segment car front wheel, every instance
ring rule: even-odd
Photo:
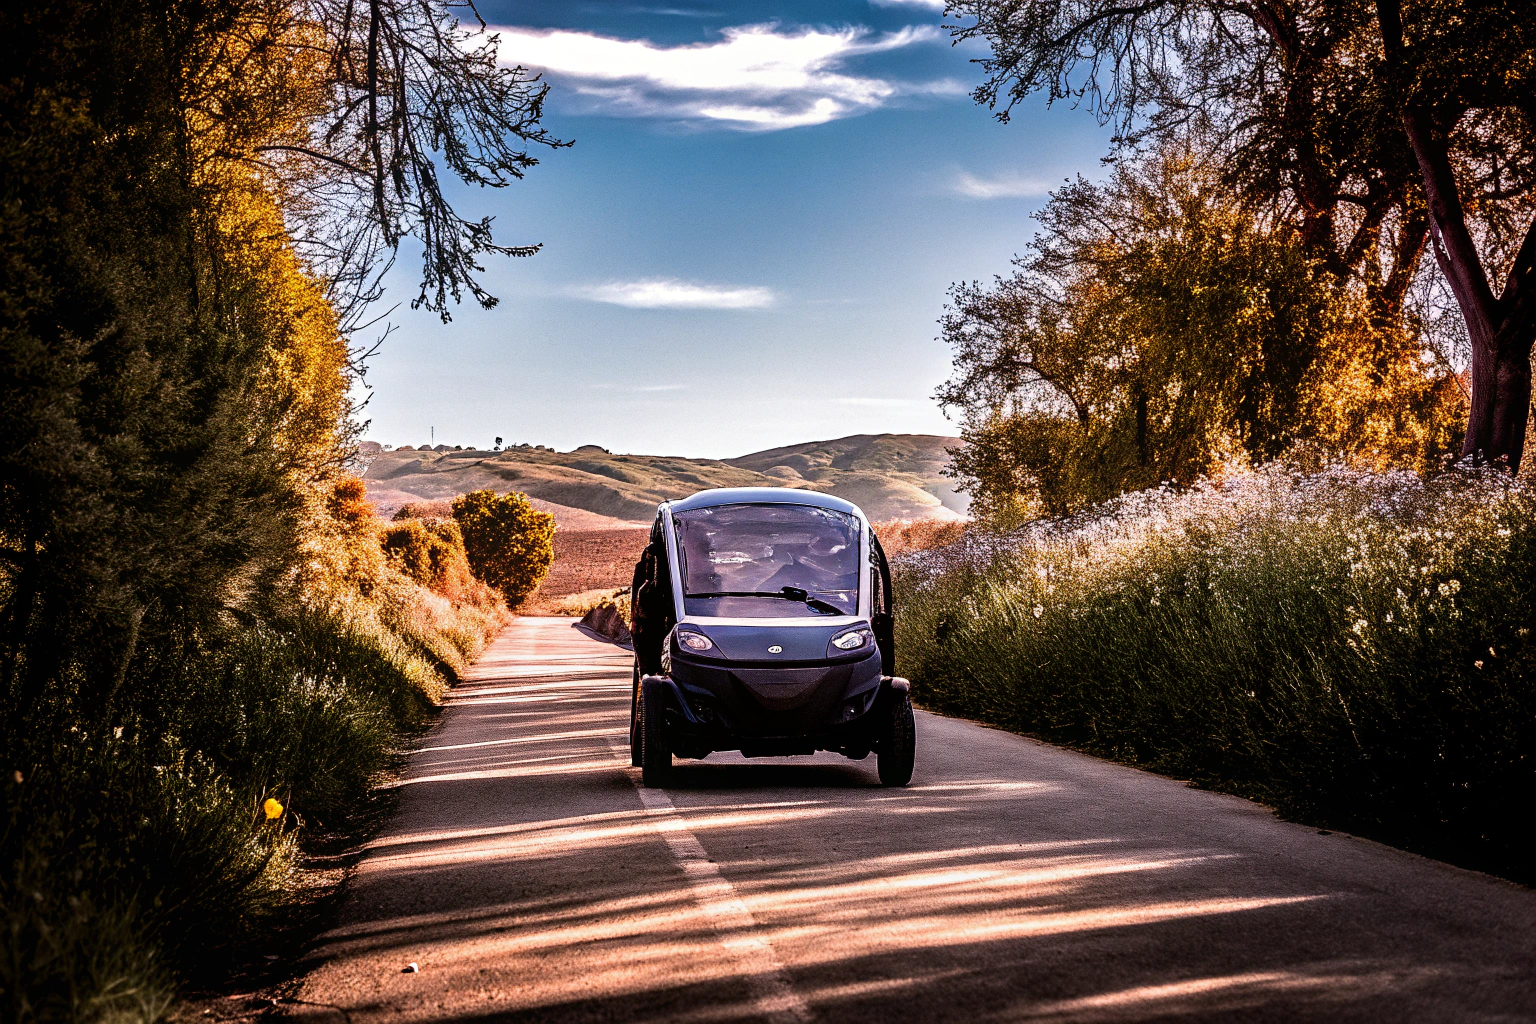
[[[637,732],[641,738],[640,763],[643,784],[647,787],[658,787],[664,784],[670,773],[672,765],[672,753],[666,732],[664,711],[653,687],[642,685],[640,689],[637,722]]]
[[[911,781],[915,763],[915,718],[909,696],[906,692],[892,692],[878,748],[878,774],[882,784],[888,786],[905,786]]]
[[[638,713],[640,682],[640,669],[637,657],[633,665],[632,684],[632,696],[629,732],[629,738],[631,750],[631,766],[636,767],[641,767],[641,738],[638,728]]]

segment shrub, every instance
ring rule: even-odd
[[[1536,491],[1503,477],[1452,473],[1426,483],[1411,473],[1373,474],[1335,469],[1308,476],[1272,468],[1181,493],[1159,490],[1130,495],[1077,517],[1041,521],[1007,535],[974,534],[950,549],[909,555],[897,565],[898,657],[923,702],[1270,803],[1287,816],[1350,831],[1525,879],[1536,878],[1521,816],[1509,810],[1536,801],[1536,662],[1529,633],[1536,615]]]
[[[383,527],[380,536],[382,549],[393,565],[413,580],[451,599],[455,598],[474,582],[460,529],[455,522],[409,519]]]
[[[28,768],[6,780],[0,897],[6,916],[0,935],[0,983],[11,1020],[156,1020],[170,997],[172,980],[215,978],[287,927],[303,908],[308,887],[298,858],[300,837],[335,833],[357,825],[373,785],[390,768],[404,733],[420,726],[445,685],[433,666],[361,605],[350,615],[302,609],[286,621],[240,627],[208,638],[176,672],[160,679],[168,697],[160,716],[142,716],[119,727],[64,730],[67,741],[50,739],[48,731],[11,739],[7,762]],[[282,815],[270,821],[260,805],[271,796],[283,805]]]
[[[544,610],[548,615],[581,617],[598,607],[613,607],[626,624],[630,618],[630,589],[622,588],[588,590],[546,601]]]
[[[404,736],[424,725],[433,706],[506,620],[506,606],[490,588],[469,576],[453,600],[421,584],[384,558],[371,508],[345,481],[317,501],[310,561],[300,577],[304,591],[274,595],[260,618],[245,616],[188,635],[175,657],[134,667],[127,684],[158,696],[112,726],[80,719],[67,690],[51,690],[26,729],[3,735],[5,816],[0,827],[0,994],[9,1021],[155,1021],[161,1019],[178,980],[213,980],[306,918],[317,882],[302,869],[302,840],[355,832],[366,823],[371,788],[390,770]],[[370,563],[365,550],[373,552],[367,596],[346,586],[359,575],[335,567]],[[284,808],[270,821],[261,806],[271,796]],[[454,524],[446,523],[432,537],[457,536]]]
[[[968,524],[964,521],[932,518],[890,520],[872,525],[888,558],[896,558],[909,552],[930,550],[956,543],[963,537]]]
[[[489,490],[479,490],[456,497],[453,503],[454,517],[461,529],[469,563],[476,576],[502,593],[510,606],[517,606],[534,591],[547,573],[553,560],[554,517],[532,507],[525,495],[515,492],[500,496]]]
[[[370,595],[382,582],[384,557],[377,542],[379,523],[376,509],[366,496],[366,484],[356,476],[341,476],[318,488],[309,496],[304,525],[302,546],[305,557],[301,567],[299,587],[310,599],[332,599],[351,594]]]

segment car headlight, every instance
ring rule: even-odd
[[[715,647],[710,639],[701,633],[683,630],[679,630],[676,635],[679,643],[689,651],[702,652],[711,650]]]
[[[839,634],[831,640],[832,647],[842,651],[853,651],[864,647],[872,641],[872,633],[867,627],[859,627]]]

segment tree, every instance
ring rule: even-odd
[[[448,300],[459,301],[466,290],[487,309],[497,302],[477,281],[483,255],[530,256],[540,245],[500,245],[493,240],[491,218],[463,218],[444,194],[439,162],[466,184],[505,188],[537,163],[530,146],[562,147],[571,143],[555,139],[539,124],[548,87],[522,67],[498,64],[497,36],[487,35],[474,3],[439,0],[247,0],[228,34],[236,41],[210,56],[210,61],[236,75],[246,70],[230,56],[249,54],[253,63],[297,65],[307,70],[303,117],[292,118],[281,135],[256,139],[229,132],[219,134],[224,156],[258,165],[281,195],[297,248],[327,285],[343,324],[352,327],[381,292],[380,280],[407,234],[417,237],[423,248],[422,282],[412,306],[424,306],[448,320]],[[464,30],[452,12],[464,8],[478,20],[481,34]],[[219,126],[224,108],[208,102],[201,108],[208,124]]]
[[[491,38],[476,40],[458,26],[445,0],[138,0],[74,3],[42,2],[0,14],[0,240],[0,699],[18,716],[46,695],[107,721],[162,692],[134,672],[145,656],[168,672],[204,626],[250,611],[267,595],[292,592],[313,535],[327,533],[327,490],[341,473],[355,435],[348,393],[354,374],[347,333],[403,235],[414,231],[427,249],[421,302],[439,311],[463,288],[490,302],[473,280],[480,254],[505,251],[491,243],[489,222],[460,219],[443,194],[438,165],[473,183],[504,186],[531,166],[530,144],[555,144],[539,126],[545,87],[520,69],[498,67]]]
[[[985,38],[992,47],[976,97],[1007,119],[1010,108],[1035,91],[1087,103],[1101,119],[1117,123],[1121,148],[1172,135],[1193,124],[1216,132],[1223,175],[1254,208],[1296,225],[1310,256],[1335,282],[1362,284],[1383,323],[1400,319],[1428,244],[1457,299],[1471,343],[1472,396],[1462,454],[1518,467],[1530,401],[1529,356],[1536,325],[1529,280],[1536,250],[1533,186],[1536,180],[1532,29],[1515,5],[1497,0],[1381,0],[1154,0],[1126,6],[1107,0],[952,0],[949,10],[974,20],[953,27],[957,38]],[[1488,267],[1507,267],[1496,290]]]
[[[464,547],[472,570],[479,579],[502,592],[510,606],[516,606],[533,593],[548,571],[553,559],[554,516],[534,509],[525,495],[514,492],[499,496],[489,490],[480,490],[458,496],[453,502],[453,515],[462,533]]]
[[[1376,0],[1383,59],[1376,71],[1384,94],[1392,97],[1420,173],[1439,264],[1463,313],[1471,348],[1471,407],[1462,455],[1519,470],[1531,407],[1531,350],[1536,338],[1536,122],[1536,26],[1515,4],[1432,0],[1404,5],[1398,0]],[[1507,266],[1497,294],[1489,266]]]
[[[166,975],[239,961],[239,943],[266,927],[293,834],[248,815],[280,775],[314,793],[366,785],[390,732],[439,682],[419,653],[450,666],[501,613],[471,582],[453,639],[409,600],[416,588],[389,570],[362,482],[344,476],[356,441],[348,327],[404,232],[423,234],[428,263],[422,301],[436,309],[473,279],[476,255],[494,251],[487,222],[457,220],[438,187],[436,163],[496,185],[524,170],[520,146],[536,136],[541,85],[496,65],[448,24],[448,3],[359,0],[355,6],[286,0],[43,0],[0,8],[0,648],[0,758],[10,779],[0,840],[0,902],[8,915],[0,982],[11,1017],[154,1016]],[[328,747],[307,772],[282,747],[303,733],[302,744]],[[461,558],[432,577],[450,589],[468,573]]]
[[[1449,369],[1423,360],[1425,352],[1408,334],[1377,324],[1366,300],[1319,282],[1300,234],[1287,224],[1267,228],[1234,202],[1198,149],[1169,145],[1145,161],[1122,161],[1102,187],[1080,180],[1052,194],[1029,259],[1015,260],[1016,272],[986,287],[973,283],[956,286],[941,326],[954,356],[955,375],[937,393],[942,404],[963,411],[967,445],[953,457],[981,518],[1002,523],[1043,511],[1056,515],[1117,494],[1169,481],[1188,482],[1232,463],[1261,462],[1310,444],[1378,465],[1432,466],[1447,449],[1461,397]]]

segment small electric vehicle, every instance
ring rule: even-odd
[[[631,594],[632,639],[635,655],[630,733],[632,760],[647,787],[663,784],[676,757],[702,758],[712,751],[738,750],[748,757],[835,751],[857,760],[875,752],[882,784],[900,786],[910,782],[915,759],[915,727],[907,680],[893,677],[893,617],[889,565],[864,514],[853,504],[829,495],[799,489],[736,488],[701,491],[686,499],[661,503],[646,547],[636,567]]]

